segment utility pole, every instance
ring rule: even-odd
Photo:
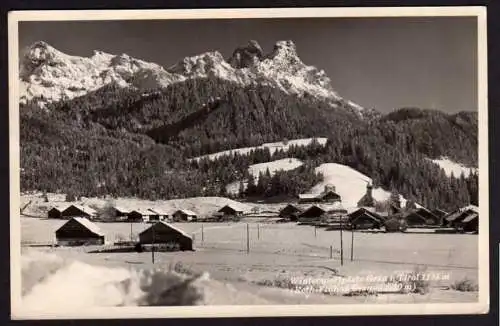
[[[354,244],[354,229],[351,229],[351,261],[353,261]]]
[[[201,226],[201,242],[203,246],[204,238],[204,232],[203,223]]]
[[[257,225],[257,235],[258,241],[260,238],[260,227],[258,223]]]
[[[340,240],[341,254],[340,252],[341,258],[341,266],[343,266],[343,231],[343,223],[342,218],[341,216],[340,223]]]
[[[132,232],[133,224],[131,221],[130,226],[130,240],[132,243],[133,239],[133,233]]]
[[[315,239],[317,236],[317,227],[318,226],[314,225],[314,231]]]
[[[155,227],[153,226],[155,226],[153,223],[152,228],[152,244],[151,248],[152,256],[152,262],[154,265],[155,261],[154,249],[155,241]]]
[[[247,223],[246,227],[247,225],[247,254],[248,254],[250,250],[249,237],[249,224]]]

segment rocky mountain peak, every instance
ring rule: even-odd
[[[234,51],[232,55],[228,60],[229,64],[233,67],[237,69],[253,67],[257,63],[263,59],[264,55],[263,51],[261,47],[258,42],[254,40],[250,40],[247,45],[238,47]]]

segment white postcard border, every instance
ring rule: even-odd
[[[246,9],[192,9],[160,10],[74,10],[18,11],[10,12],[8,16],[9,49],[9,103],[10,195],[11,315],[11,319],[78,319],[97,318],[101,319],[116,318],[180,318],[225,317],[302,316],[406,315],[453,314],[482,314],[489,312],[489,195],[488,136],[487,69],[486,7],[407,7],[347,8],[284,8]],[[84,313],[80,311],[68,311],[64,314],[55,314],[48,311],[29,311],[22,307],[21,292],[21,253],[20,196],[19,91],[18,23],[22,21],[69,21],[179,19],[238,19],[261,18],[380,17],[422,17],[422,16],[445,17],[468,16],[478,17],[478,98],[479,152],[479,208],[480,212],[478,253],[479,293],[478,302],[470,303],[368,304],[311,305],[221,306],[157,307],[103,307],[87,309]]]

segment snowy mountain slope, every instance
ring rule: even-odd
[[[465,177],[468,177],[471,173],[476,172],[478,172],[478,169],[476,168],[467,167],[462,164],[453,161],[448,158],[444,157],[443,157],[439,159],[435,159],[429,160],[432,162],[436,164],[443,169],[447,176],[451,177],[452,173],[454,177],[459,177],[463,173]]]
[[[20,71],[20,102],[24,103],[29,100],[36,99],[42,103],[74,98],[85,94],[113,82],[122,87],[134,86],[143,87],[153,86],[150,79],[157,79],[156,86],[162,83],[166,84],[180,79],[179,76],[169,74],[159,65],[132,58],[125,54],[115,55],[97,51],[90,57],[71,56],[61,52],[44,42],[36,42],[26,50],[21,60]]]
[[[295,169],[303,165],[303,162],[297,159],[293,158],[284,158],[284,159],[272,161],[271,162],[255,164],[250,166],[248,170],[250,174],[251,174],[255,177],[257,182],[260,172],[265,173],[268,168],[271,174],[271,175],[278,170],[282,170],[286,171]]]
[[[226,155],[234,155],[236,152],[240,155],[247,155],[253,150],[260,149],[264,149],[269,148],[271,155],[276,151],[280,150],[287,151],[290,146],[307,146],[311,144],[315,140],[320,144],[324,146],[327,142],[328,138],[319,138],[307,138],[290,140],[285,143],[283,142],[266,143],[259,146],[239,148],[205,155],[197,157],[192,158],[192,160],[198,160],[202,158],[207,158],[213,160]]]
[[[20,61],[20,102],[24,103],[33,99],[42,104],[80,96],[111,83],[115,83],[123,87],[136,87],[142,89],[163,88],[173,83],[195,78],[216,77],[246,86],[257,84],[264,84],[280,88],[283,92],[301,96],[308,94],[326,101],[336,108],[340,105],[357,113],[362,113],[364,109],[350,101],[344,100],[333,90],[329,79],[324,71],[303,63],[297,53],[295,44],[291,41],[278,41],[270,53],[254,56],[244,62],[240,59],[241,53],[256,45],[255,41],[247,46],[239,48],[227,61],[220,52],[212,51],[185,58],[167,69],[155,64],[133,58],[125,54],[115,55],[97,51],[90,57],[72,56],[59,51],[45,42],[41,41],[33,44],[25,50]]]
[[[248,172],[255,178],[255,182],[258,182],[260,172],[265,173],[268,168],[271,175],[280,170],[285,171],[293,170],[303,165],[303,162],[295,158],[287,158],[263,163],[249,165]],[[237,194],[239,190],[240,182],[234,182],[226,185],[226,191],[231,194]],[[247,185],[247,181],[243,182],[245,189]]]
[[[372,179],[356,170],[345,165],[334,163],[326,163],[316,167],[316,172],[322,173],[324,177],[324,181],[316,185],[311,189],[310,193],[321,193],[326,185],[334,185],[337,193],[342,197],[342,204],[347,208],[353,207],[357,206],[357,202],[361,199],[366,192],[367,184],[372,184]],[[390,198],[390,192],[380,188],[373,188],[372,192],[373,198],[377,201],[384,201]],[[401,203],[403,207],[406,203],[406,200],[401,195]]]

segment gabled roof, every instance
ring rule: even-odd
[[[97,213],[97,211],[87,206],[75,204],[71,204],[73,205],[68,206],[65,210],[73,206],[81,211],[86,213],[90,215],[96,215]]]
[[[181,210],[177,210],[174,214],[180,212],[186,215],[190,216],[194,216],[198,215],[194,212],[190,210],[184,209],[179,209]]]
[[[474,219],[479,217],[479,214],[477,213],[473,213],[469,215],[461,222],[466,223],[467,223],[473,220]]]
[[[150,230],[151,228],[160,226],[165,226],[183,235],[184,236],[189,238],[192,239],[190,235],[189,235],[181,229],[177,228],[169,223],[168,223],[164,221],[160,221],[153,224],[148,228],[142,231],[140,234],[142,234]]]
[[[164,215],[166,216],[170,214],[166,211],[160,208],[149,208],[148,210],[157,215]]]
[[[228,204],[224,206],[219,210],[219,212],[223,210],[223,209],[227,207],[232,209],[236,212],[244,212],[244,209],[235,204]]]
[[[72,205],[54,205],[56,206],[52,206],[49,210],[53,210],[54,209],[60,212],[64,211],[66,209],[70,206]]]
[[[126,214],[131,212],[131,209],[126,208],[121,206],[115,205],[114,204],[113,208],[118,211],[122,213],[125,213]]]
[[[134,209],[129,212],[130,213],[135,212],[145,216],[153,215],[154,214],[150,211],[145,209],[139,208],[138,209]]]
[[[379,221],[379,222],[383,220],[382,216],[377,213],[376,213],[374,209],[368,209],[364,207],[360,207],[359,209],[347,215],[350,217],[358,213],[363,212],[368,216]]]
[[[470,210],[476,213],[479,213],[479,210],[478,206],[473,205],[470,205],[466,206],[460,209],[461,212]]]
[[[58,229],[59,230],[65,226],[69,221],[74,220],[87,229],[93,233],[100,236],[104,236],[105,235],[96,224],[95,224],[86,218],[82,217],[72,217],[71,219]]]

